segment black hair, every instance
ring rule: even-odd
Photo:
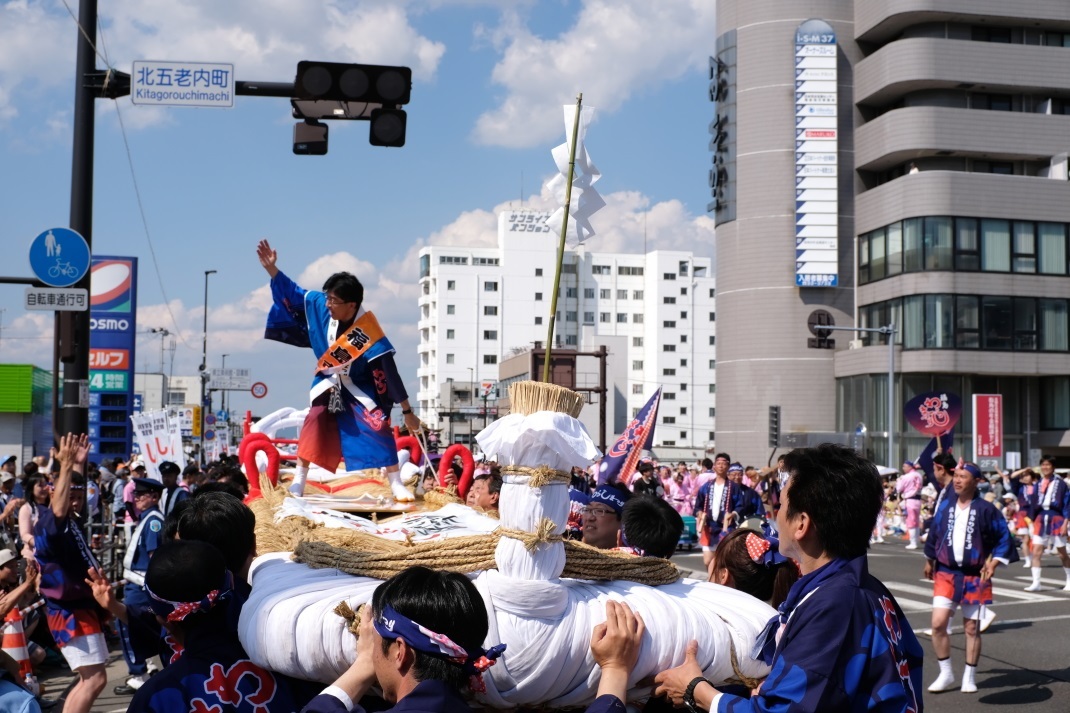
[[[247,478],[240,468],[232,466],[224,466],[219,476],[220,480],[225,479],[238,488],[242,494],[242,498],[249,493],[249,482]]]
[[[201,470],[199,466],[195,463],[190,463],[184,468],[182,472],[184,476],[195,475],[201,474]]]
[[[717,545],[711,567],[711,573],[726,568],[732,579],[732,587],[777,607],[786,600],[790,587],[801,577],[795,563],[789,560],[770,567],[753,561],[746,546],[746,536],[755,532],[741,527],[728,535]]]
[[[162,536],[164,540],[172,540],[179,536],[179,524],[181,516],[189,506],[192,498],[184,498],[175,504],[164,520],[162,531]]]
[[[378,617],[387,605],[425,628],[448,637],[467,651],[472,652],[481,647],[488,633],[488,614],[481,595],[468,578],[462,574],[432,570],[418,565],[403,571],[378,586],[374,591],[371,604],[373,617]],[[445,659],[414,650],[413,675],[417,681],[440,680],[459,691],[466,687],[469,676],[460,666]],[[382,645],[383,654],[387,653],[391,640],[384,639]]]
[[[934,457],[933,462],[943,467],[949,473],[953,472],[957,464],[957,460],[951,454],[943,453]]]
[[[86,487],[86,478],[83,474],[76,471],[71,472],[71,478],[70,482],[71,486],[76,487]]]
[[[786,455],[785,466],[791,477],[787,492],[788,508],[786,513],[789,520],[801,513],[806,513],[814,525],[819,543],[823,551],[833,557],[853,558],[865,554],[879,512],[883,502],[883,489],[875,466],[852,449],[827,443],[816,447],[795,449]]]
[[[363,286],[356,276],[348,272],[339,272],[330,276],[325,282],[322,289],[323,293],[332,293],[342,301],[354,303],[359,310],[363,300],[364,292]]]
[[[213,590],[220,588],[225,579],[226,565],[223,554],[210,543],[191,539],[164,541],[154,552],[145,575],[145,586],[160,598],[176,602],[198,602]],[[186,630],[192,624],[206,625],[213,624],[216,619],[225,619],[228,608],[224,605],[215,607],[211,612],[197,614],[175,624]]]
[[[727,460],[730,465],[733,462],[730,455],[722,452],[715,455],[714,461],[721,459]]]
[[[648,495],[640,495],[629,500],[623,508],[621,518],[621,531],[627,539],[627,545],[642,550],[644,555],[669,559],[676,550],[684,525],[681,515],[663,499]]]
[[[255,515],[238,497],[222,492],[204,492],[201,488],[188,502],[178,521],[178,536],[185,540],[198,540],[213,544],[222,552],[228,569],[237,574],[243,569],[250,554],[255,553]]]
[[[708,458],[703,458],[701,462],[702,467],[707,470],[712,469],[713,465],[713,461]]]
[[[205,495],[211,493],[222,493],[230,495],[242,501],[245,496],[240,487],[232,482],[226,481],[211,480],[202,484],[198,485],[196,491],[191,495],[194,497]]]
[[[26,463],[23,467],[23,473],[24,477],[30,477],[39,472],[39,466],[35,462],[31,461]]]
[[[35,504],[34,495],[34,491],[37,484],[41,483],[48,484],[49,481],[46,475],[40,472],[35,472],[27,477],[24,484],[24,494],[27,501]]]
[[[500,498],[500,492],[503,484],[503,480],[500,475],[496,475],[492,473],[485,473],[474,478],[473,483],[477,481],[487,481],[487,485],[489,494],[498,494]]]
[[[1046,462],[1054,468],[1056,464],[1055,461],[1055,457],[1050,455],[1044,454],[1038,464],[1043,464]]]

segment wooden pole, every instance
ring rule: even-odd
[[[570,150],[565,199],[564,214],[562,221],[550,310],[548,332],[542,381],[550,383],[551,354],[553,345],[558,297],[561,279],[564,251],[566,243],[566,239],[572,188],[575,169],[575,160],[582,101],[582,92],[577,97]]]

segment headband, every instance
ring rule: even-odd
[[[466,673],[478,679],[484,671],[491,667],[506,649],[506,644],[499,644],[486,650],[477,647],[471,654],[446,636],[432,631],[399,613],[389,605],[385,605],[379,616],[373,619],[373,625],[377,633],[385,639],[402,639],[410,646],[416,650],[429,655],[445,659],[462,667]],[[482,685],[481,678],[478,684],[473,680],[473,686]]]
[[[767,568],[771,568],[792,561],[779,553],[779,541],[775,538],[765,538],[753,533],[748,533],[745,539],[746,550],[752,561]]]
[[[744,472],[744,468],[741,464],[737,463],[733,463],[728,467],[728,472],[740,472],[740,473]]]
[[[625,502],[617,493],[617,489],[610,486],[603,485],[595,490],[590,496],[588,504],[597,502],[605,504],[613,510],[616,515],[621,515]]]
[[[146,583],[145,590],[150,596],[150,607],[153,613],[169,622],[181,622],[193,614],[208,612],[221,602],[229,598],[232,593],[230,572],[227,572],[223,588],[213,589],[198,601],[194,602],[180,602],[168,600],[153,593]]]
[[[978,466],[972,463],[967,463],[963,465],[962,464],[961,468],[972,475],[976,479],[981,479],[982,475],[981,471]]]

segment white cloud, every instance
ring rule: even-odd
[[[507,45],[501,60],[493,70],[492,81],[505,90],[498,107],[479,116],[473,135],[478,143],[511,147],[531,147],[560,136],[560,105],[574,102],[577,92],[584,92],[584,102],[605,111],[613,112],[638,93],[669,81],[706,62],[715,39],[715,3],[710,0],[585,0],[573,26],[555,38],[547,39],[533,35],[510,15],[492,38]]]

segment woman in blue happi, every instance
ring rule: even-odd
[[[986,606],[992,603],[992,577],[998,564],[1007,564],[1019,560],[1015,543],[1003,515],[995,506],[979,496],[977,486],[982,477],[981,469],[974,463],[964,463],[955,468],[951,484],[955,493],[943,499],[936,512],[925,544],[926,564],[925,577],[934,581],[932,628],[933,647],[940,667],[940,674],[928,690],[935,693],[950,690],[956,686],[952,669],[947,624],[957,607],[962,606],[966,639],[966,664],[960,689],[964,693],[976,693],[975,673],[981,650],[980,620]]]
[[[750,698],[718,692],[703,676],[696,659],[697,642],[690,642],[684,664],[657,675],[655,694],[668,696],[675,705],[704,710],[797,713],[868,710],[901,713],[922,711],[922,667],[923,651],[900,607],[884,585],[869,573],[866,553],[870,536],[883,500],[882,486],[875,467],[849,448],[827,444],[815,448],[797,449],[785,455],[785,469],[790,475],[777,517],[781,553],[798,561],[802,575],[758,638],[750,656],[767,662],[772,670]]]
[[[310,409],[299,436],[298,461],[292,492],[302,495],[310,461],[333,473],[342,460],[347,471],[386,467],[396,499],[412,500],[412,495],[399,484],[397,449],[389,416],[394,404],[400,403],[406,426],[412,433],[420,429],[420,420],[411,411],[406,390],[393,359],[394,349],[371,313],[362,309],[364,290],[358,279],[347,271],[331,275],[320,291],[302,289],[276,267],[277,253],[264,239],[257,246],[258,259],[271,278],[273,306],[268,316],[265,338],[312,349],[318,358],[310,392]]]

